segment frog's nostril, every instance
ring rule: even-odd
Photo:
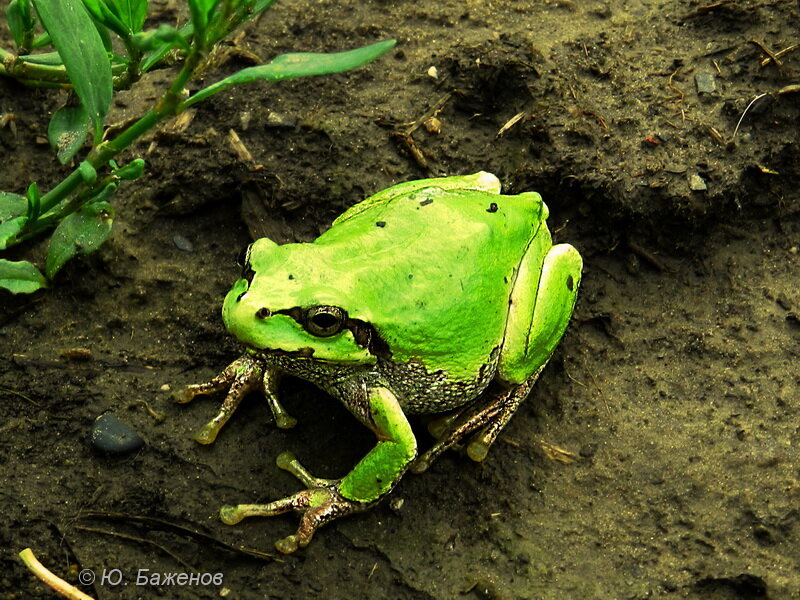
[[[264,319],[268,318],[271,314],[271,312],[268,308],[264,307],[261,307],[255,314],[256,318],[260,319]]]

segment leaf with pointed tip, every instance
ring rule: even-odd
[[[19,216],[23,215],[27,212],[28,202],[25,197],[17,194],[4,192],[0,192],[0,223]]]
[[[20,293],[32,293],[40,289],[47,287],[47,281],[38,269],[31,263],[27,261],[11,261],[0,258],[0,288],[3,288],[15,294]]]
[[[28,220],[28,216],[26,215],[15,217],[0,223],[0,250],[3,250],[16,243],[16,236],[21,232]]]
[[[141,31],[147,16],[147,0],[108,0],[112,9],[127,27],[131,34]]]
[[[201,90],[185,101],[184,105],[188,107],[231,86],[262,80],[272,81],[342,72],[359,67],[374,60],[392,49],[397,41],[386,40],[356,49],[335,53],[293,53],[281,55],[266,64],[243,69],[232,75]]]
[[[71,160],[84,144],[89,128],[89,118],[83,105],[62,107],[54,113],[48,127],[48,138],[52,147],[56,148],[58,159],[64,165]]]
[[[19,49],[23,46],[26,34],[32,31],[35,23],[32,16],[30,5],[28,0],[11,0],[6,9],[6,14],[8,25],[15,43]]]
[[[106,202],[95,202],[83,206],[80,210],[66,217],[54,231],[49,244],[45,265],[45,271],[47,278],[51,280],[67,261],[78,254],[88,254],[98,249],[110,234],[113,222],[113,207]]]
[[[210,14],[217,4],[219,0],[188,0],[191,18],[195,31],[198,36],[204,37]]]
[[[60,55],[74,89],[94,125],[95,140],[99,141],[102,130],[103,120],[109,108],[113,92],[113,85],[111,65],[102,40],[94,23],[81,0],[32,0],[43,25]]]

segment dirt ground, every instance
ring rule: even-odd
[[[117,193],[115,231],[101,251],[68,264],[52,289],[36,297],[0,296],[0,599],[54,598],[22,565],[16,553],[29,546],[47,566],[76,584],[83,568],[95,572],[95,584],[81,588],[95,598],[489,598],[493,599],[800,598],[800,376],[797,369],[800,346],[800,92],[800,48],[769,57],[800,42],[800,4],[795,0],[459,1],[281,1],[205,74],[206,82],[284,51],[334,51],[395,37],[395,51],[359,71],[328,77],[234,89],[199,106],[187,130],[168,126],[127,154],[146,157],[147,176]],[[508,192],[538,190],[550,206],[554,238],[574,244],[585,257],[584,281],[572,324],[537,386],[482,465],[450,452],[422,476],[406,475],[389,500],[368,512],[332,523],[296,556],[256,559],[211,543],[211,539],[275,554],[272,544],[296,527],[295,515],[223,525],[216,515],[221,504],[270,501],[298,490],[298,482],[275,466],[275,456],[289,448],[318,476],[341,477],[371,446],[373,439],[343,408],[306,382],[290,378],[281,389],[288,410],[301,421],[293,431],[277,430],[261,397],[248,398],[212,447],[200,447],[190,435],[214,414],[219,402],[202,398],[187,406],[171,404],[168,390],[212,377],[241,351],[219,318],[222,299],[239,272],[234,259],[253,233],[282,241],[312,241],[346,207],[397,181],[482,170],[498,174]],[[65,174],[40,136],[65,95],[1,80],[0,113],[13,113],[15,128],[0,129],[0,189],[19,193],[34,179],[46,190]],[[147,440],[142,451],[118,459],[96,453],[88,442],[93,419],[108,410],[131,425]],[[221,585],[135,585],[144,572],[222,574]],[[139,111],[165,73],[157,73],[120,98],[109,123]],[[33,243],[10,257],[41,259],[45,247]],[[234,152],[229,131],[236,131],[253,160]],[[175,18],[173,2],[155,4],[161,19]],[[437,134],[422,123],[434,114],[441,124]],[[414,420],[423,448],[432,441]]]

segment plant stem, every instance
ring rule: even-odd
[[[54,574],[41,564],[35,556],[29,547],[19,553],[19,557],[28,568],[42,581],[51,588],[63,596],[71,600],[92,600],[92,598],[67,582]]]
[[[95,169],[99,169],[161,121],[180,112],[183,91],[201,60],[202,52],[193,46],[192,50],[186,58],[180,72],[168,90],[164,94],[155,107],[113,139],[101,143],[90,152],[86,159]],[[41,215],[48,213],[84,183],[79,170],[75,170],[41,198]]]
[[[50,83],[65,84],[69,84],[69,79],[67,75],[66,70],[63,66],[56,66],[32,64],[21,59],[16,55],[3,48],[0,48],[0,75],[7,75],[20,80],[33,80]]]

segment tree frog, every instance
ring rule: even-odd
[[[574,306],[581,277],[582,258],[571,244],[553,245],[546,221],[549,212],[538,192],[502,195],[497,177],[481,171],[472,175],[415,180],[384,189],[342,213],[327,231],[311,243],[277,244],[264,237],[251,244],[241,256],[242,274],[224,299],[222,314],[226,328],[246,346],[245,354],[208,383],[192,385],[176,393],[175,400],[184,404],[198,395],[228,390],[218,415],[194,436],[202,444],[212,443],[243,397],[255,389],[263,391],[278,427],[291,428],[296,422],[278,402],[278,385],[282,375],[289,374],[308,380],[344,404],[377,438],[376,446],[341,479],[316,479],[288,452],[278,456],[278,466],[296,475],[307,489],[270,503],[224,506],[219,513],[223,522],[234,525],[246,517],[276,515],[293,510],[302,514],[297,532],[275,543],[278,550],[287,554],[307,545],[318,528],[336,518],[371,507],[390,492],[407,470],[423,472],[440,453],[465,439],[468,457],[480,461],[530,390],[565,331]],[[421,456],[407,414],[451,412],[431,430],[439,439]]]

